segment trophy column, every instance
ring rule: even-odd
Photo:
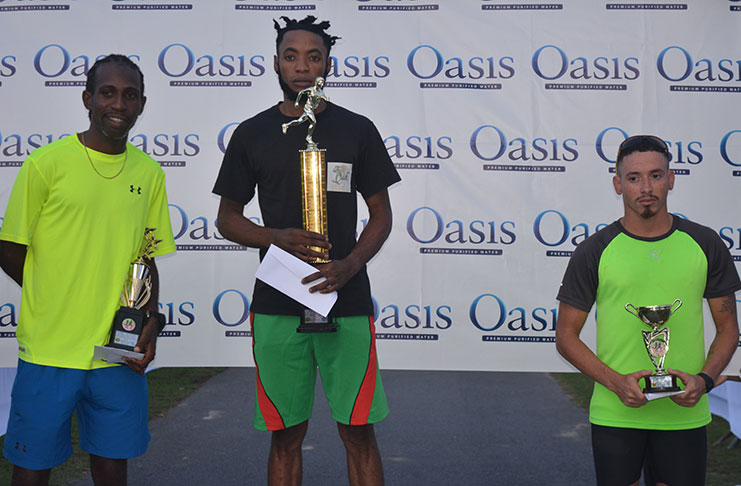
[[[327,212],[327,177],[326,170],[325,149],[319,149],[312,137],[317,122],[314,112],[319,106],[322,100],[330,100],[323,94],[324,78],[317,77],[313,86],[298,93],[295,104],[298,109],[300,100],[305,95],[304,112],[299,118],[282,125],[283,134],[287,133],[288,128],[305,122],[309,122],[306,140],[307,144],[305,150],[299,150],[300,156],[302,211],[303,228],[305,230],[328,236]],[[321,315],[305,307],[301,322],[296,331],[302,333],[333,332],[337,330],[337,325],[332,319]],[[311,245],[309,249],[321,253],[321,257],[314,258],[310,263],[326,263],[330,262],[328,249]]]
[[[325,150],[313,147],[300,151],[301,167],[302,201],[303,228],[307,230],[327,236],[326,171]],[[322,253],[323,257],[314,259],[314,263],[329,263],[329,253],[327,248],[311,246],[310,249]]]

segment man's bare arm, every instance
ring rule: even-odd
[[[257,225],[243,215],[244,205],[222,196],[217,218],[217,227],[220,233],[229,240],[242,245],[254,248],[267,248],[273,244],[305,261],[312,261],[323,256],[320,252],[314,251],[307,247],[316,246],[324,248],[331,248],[326,236],[296,228],[275,229]]]
[[[343,259],[333,261],[327,264],[322,264],[317,267],[319,271],[306,277],[301,282],[305,284],[323,277],[327,279],[310,288],[310,292],[329,293],[340,289],[380,250],[390,233],[392,225],[392,211],[387,189],[384,188],[366,199],[369,212],[369,220],[352,251]]]
[[[588,313],[562,302],[559,304],[556,332],[556,346],[559,353],[579,370],[615,393],[626,406],[637,407],[647,404],[647,400],[639,385],[640,379],[651,374],[651,370],[641,370],[625,375],[619,373],[609,367],[594,354],[579,337]]]
[[[707,358],[701,371],[717,382],[720,375],[726,367],[738,345],[739,333],[737,314],[735,293],[724,297],[707,299],[716,329],[716,334],[710,346]],[[687,373],[682,370],[667,370],[676,375],[685,383],[685,392],[671,397],[679,405],[691,407],[695,405],[699,399],[706,391],[705,381],[697,375]]]
[[[3,240],[0,240],[0,267],[20,286],[22,286],[23,272],[27,250],[27,246]]]

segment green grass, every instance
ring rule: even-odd
[[[191,394],[207,379],[221,372],[225,368],[161,368],[148,373],[149,393],[149,413],[150,419],[165,416],[170,409]],[[72,432],[74,452],[68,461],[53,470],[51,475],[50,486],[64,486],[71,482],[77,481],[89,473],[88,468],[89,464],[88,455],[78,448],[77,422],[73,417]],[[3,458],[0,461],[0,485],[10,484],[13,465]],[[4,435],[0,440],[0,450],[4,442]]]
[[[741,484],[741,445],[730,449],[727,448],[729,441],[727,440],[718,445],[713,444],[724,436],[731,430],[728,422],[721,417],[713,416],[712,422],[707,426],[708,448],[707,486],[732,486]],[[553,373],[552,375],[567,394],[577,406],[587,410],[592,391],[593,381],[581,373]]]

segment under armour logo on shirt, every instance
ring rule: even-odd
[[[130,185],[130,191],[131,193],[135,193],[139,195],[141,195],[141,187],[139,186],[136,187],[132,185]]]
[[[649,252],[647,256],[648,258],[653,259],[657,261],[661,261],[660,255],[662,251],[658,249],[654,249],[650,251]]]

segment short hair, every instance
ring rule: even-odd
[[[277,32],[276,43],[276,52],[278,52],[279,47],[286,33],[290,31],[299,30],[304,30],[316,34],[320,36],[326,48],[328,57],[332,47],[340,37],[329,35],[326,31],[330,26],[330,21],[323,21],[316,23],[317,18],[311,15],[309,15],[302,20],[298,21],[285,16],[280,17],[285,23],[285,27],[281,27],[279,23],[274,18],[274,27]]]
[[[128,67],[134,70],[138,74],[140,83],[140,95],[144,96],[144,79],[143,74],[138,65],[126,56],[119,54],[109,54],[109,55],[98,60],[94,64],[88,71],[85,90],[93,94],[97,79],[97,73],[99,69],[103,64],[112,63]]]
[[[634,135],[624,140],[619,146],[616,164],[616,174],[620,176],[620,168],[624,158],[636,152],[656,152],[664,155],[666,160],[668,169],[671,156],[669,152],[668,146],[664,140],[656,136],[650,135]]]

